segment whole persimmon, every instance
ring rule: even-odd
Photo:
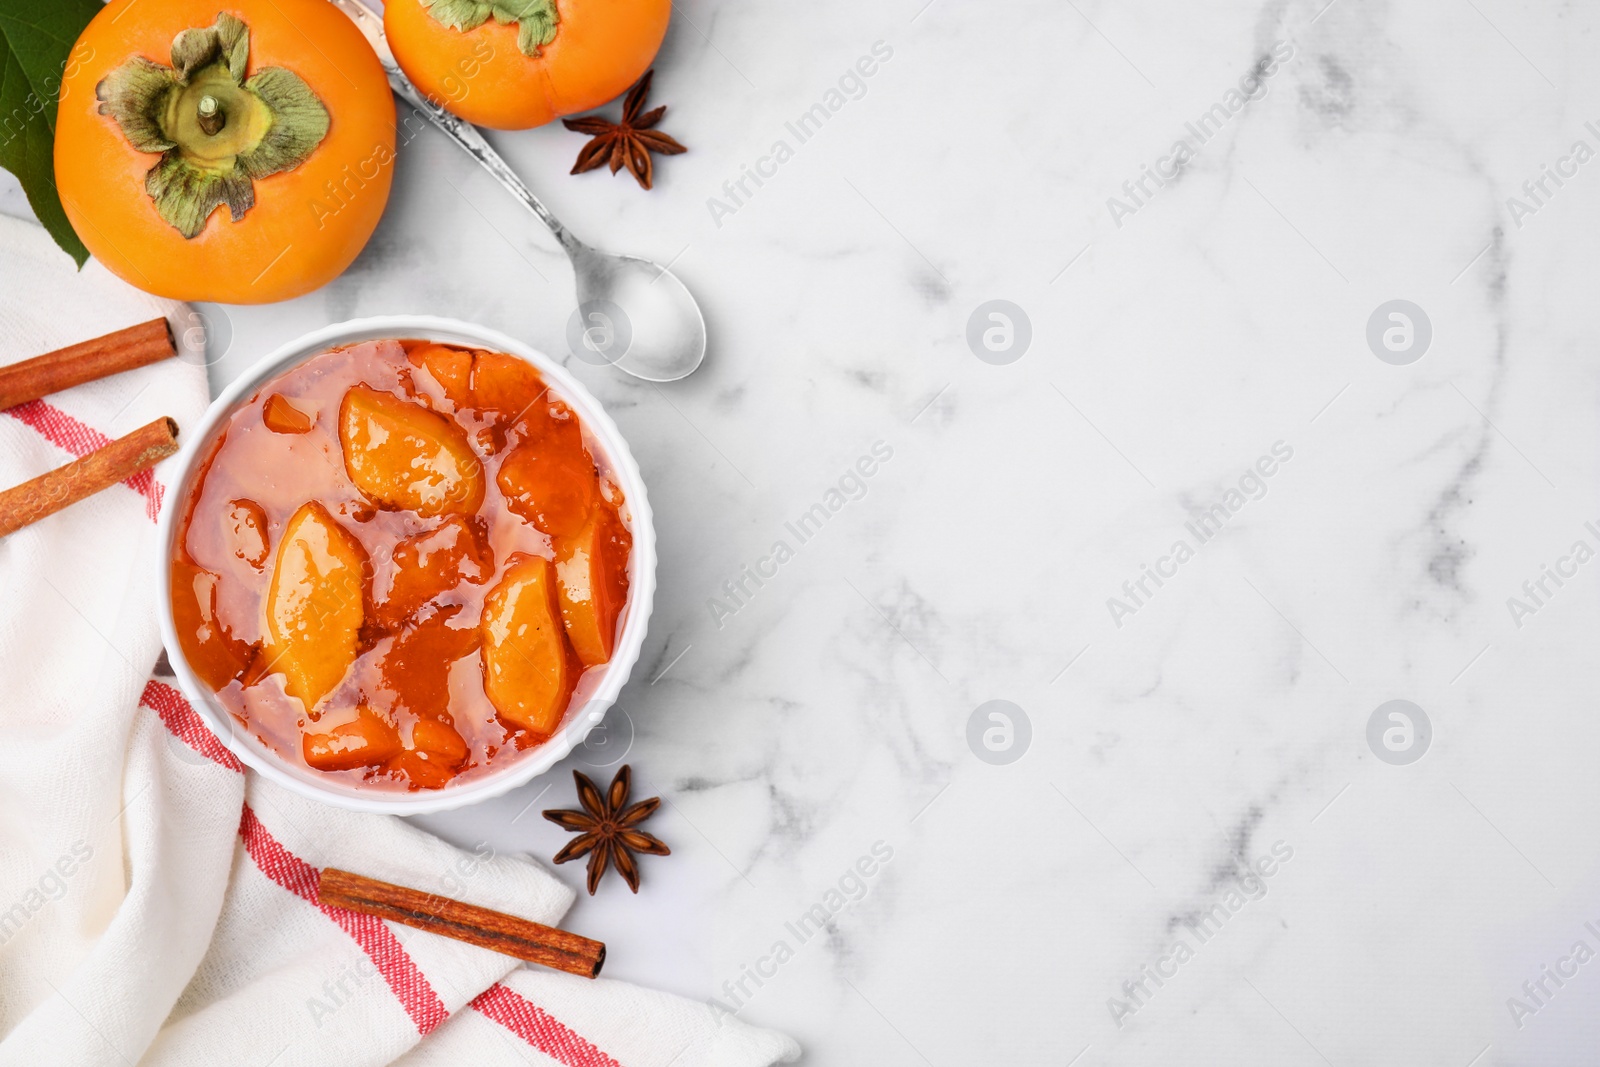
[[[84,30],[75,53],[89,57],[63,78],[55,139],[55,172],[65,213],[88,249],[109,269],[138,288],[173,299],[262,304],[315,290],[341,273],[363,248],[378,223],[389,194],[395,143],[395,107],[380,63],[358,28],[328,0],[231,0],[225,7],[216,0],[111,0]]]
[[[404,73],[426,94],[458,116],[476,124],[501,129],[522,129],[542,125],[560,116],[594,109],[623,93],[646,72],[662,44],[672,7],[671,0],[470,0],[386,0],[384,17],[387,40]]]

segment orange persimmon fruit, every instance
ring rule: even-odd
[[[326,0],[111,0],[84,29],[61,88],[54,149],[56,178],[66,214],[86,246],[109,270],[141,289],[169,298],[245,304],[281,301],[310,291],[337,277],[357,256],[375,229],[389,195],[395,144],[395,109],[385,75],[371,48],[350,19]]]
[[[384,17],[387,40],[403,70],[424,93],[457,115],[473,123],[499,129],[523,129],[542,125],[560,116],[594,109],[622,94],[647,71],[662,43],[672,9],[670,0],[478,0],[386,0]],[[507,12],[521,16],[504,22]]]

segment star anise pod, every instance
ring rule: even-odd
[[[651,153],[674,155],[686,152],[687,148],[670,136],[653,128],[667,111],[664,105],[640,114],[653,78],[653,68],[632,88],[625,99],[622,121],[616,125],[598,116],[562,120],[567,129],[591,135],[591,139],[580,152],[570,174],[587,172],[608,162],[613,175],[625,165],[644,189],[651,189],[653,182],[653,166]]]
[[[602,795],[592,781],[580,772],[573,771],[579,799],[584,810],[548,810],[543,812],[544,817],[567,830],[581,833],[556,854],[553,861],[559,864],[588,854],[587,887],[591,897],[595,893],[609,862],[614,864],[634,893],[638,892],[639,872],[634,853],[668,856],[671,850],[655,837],[634,827],[655,812],[660,802],[659,796],[628,805],[627,801],[631,787],[631,768],[624,764],[613,779],[606,794]]]

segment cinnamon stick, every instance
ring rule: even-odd
[[[125,436],[83,457],[13,488],[0,492],[0,538],[128,478],[176,452],[178,427],[174,420],[165,417],[156,420]]]
[[[157,362],[177,354],[171,327],[164,317],[150,321],[0,368],[0,410],[90,381]]]
[[[603,943],[569,932],[430,893],[395,885],[330,867],[321,871],[318,902],[379,917],[586,978],[598,977],[607,951]]]

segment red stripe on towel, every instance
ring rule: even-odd
[[[393,933],[380,919],[319,903],[320,870],[284,849],[247,805],[243,809],[240,830],[248,853],[261,871],[276,884],[319,908],[355,939],[373,961],[423,1036],[427,1035],[449,1016],[442,1002]],[[474,998],[470,1006],[566,1067],[622,1067],[616,1060],[534,1003],[499,982]],[[154,711],[172,734],[218,764],[242,772],[244,766],[219,741],[177,689],[151,679],[140,701]]]
[[[316,906],[354,939],[372,960],[422,1035],[426,1036],[447,1018],[448,1013],[441,999],[390,929],[382,920],[342,908],[322,905],[318,901],[320,870],[292,854],[269,833],[249,806],[244,805],[240,829],[248,854],[266,876],[283,888]]]
[[[618,1062],[540,1007],[503,984],[496,983],[473,1000],[470,1006],[525,1040],[531,1046],[567,1067],[622,1067]]]
[[[177,689],[156,680],[149,680],[141,698],[141,704],[156,712],[169,731],[197,752],[224,767],[242,773],[245,767],[221,742]]]

